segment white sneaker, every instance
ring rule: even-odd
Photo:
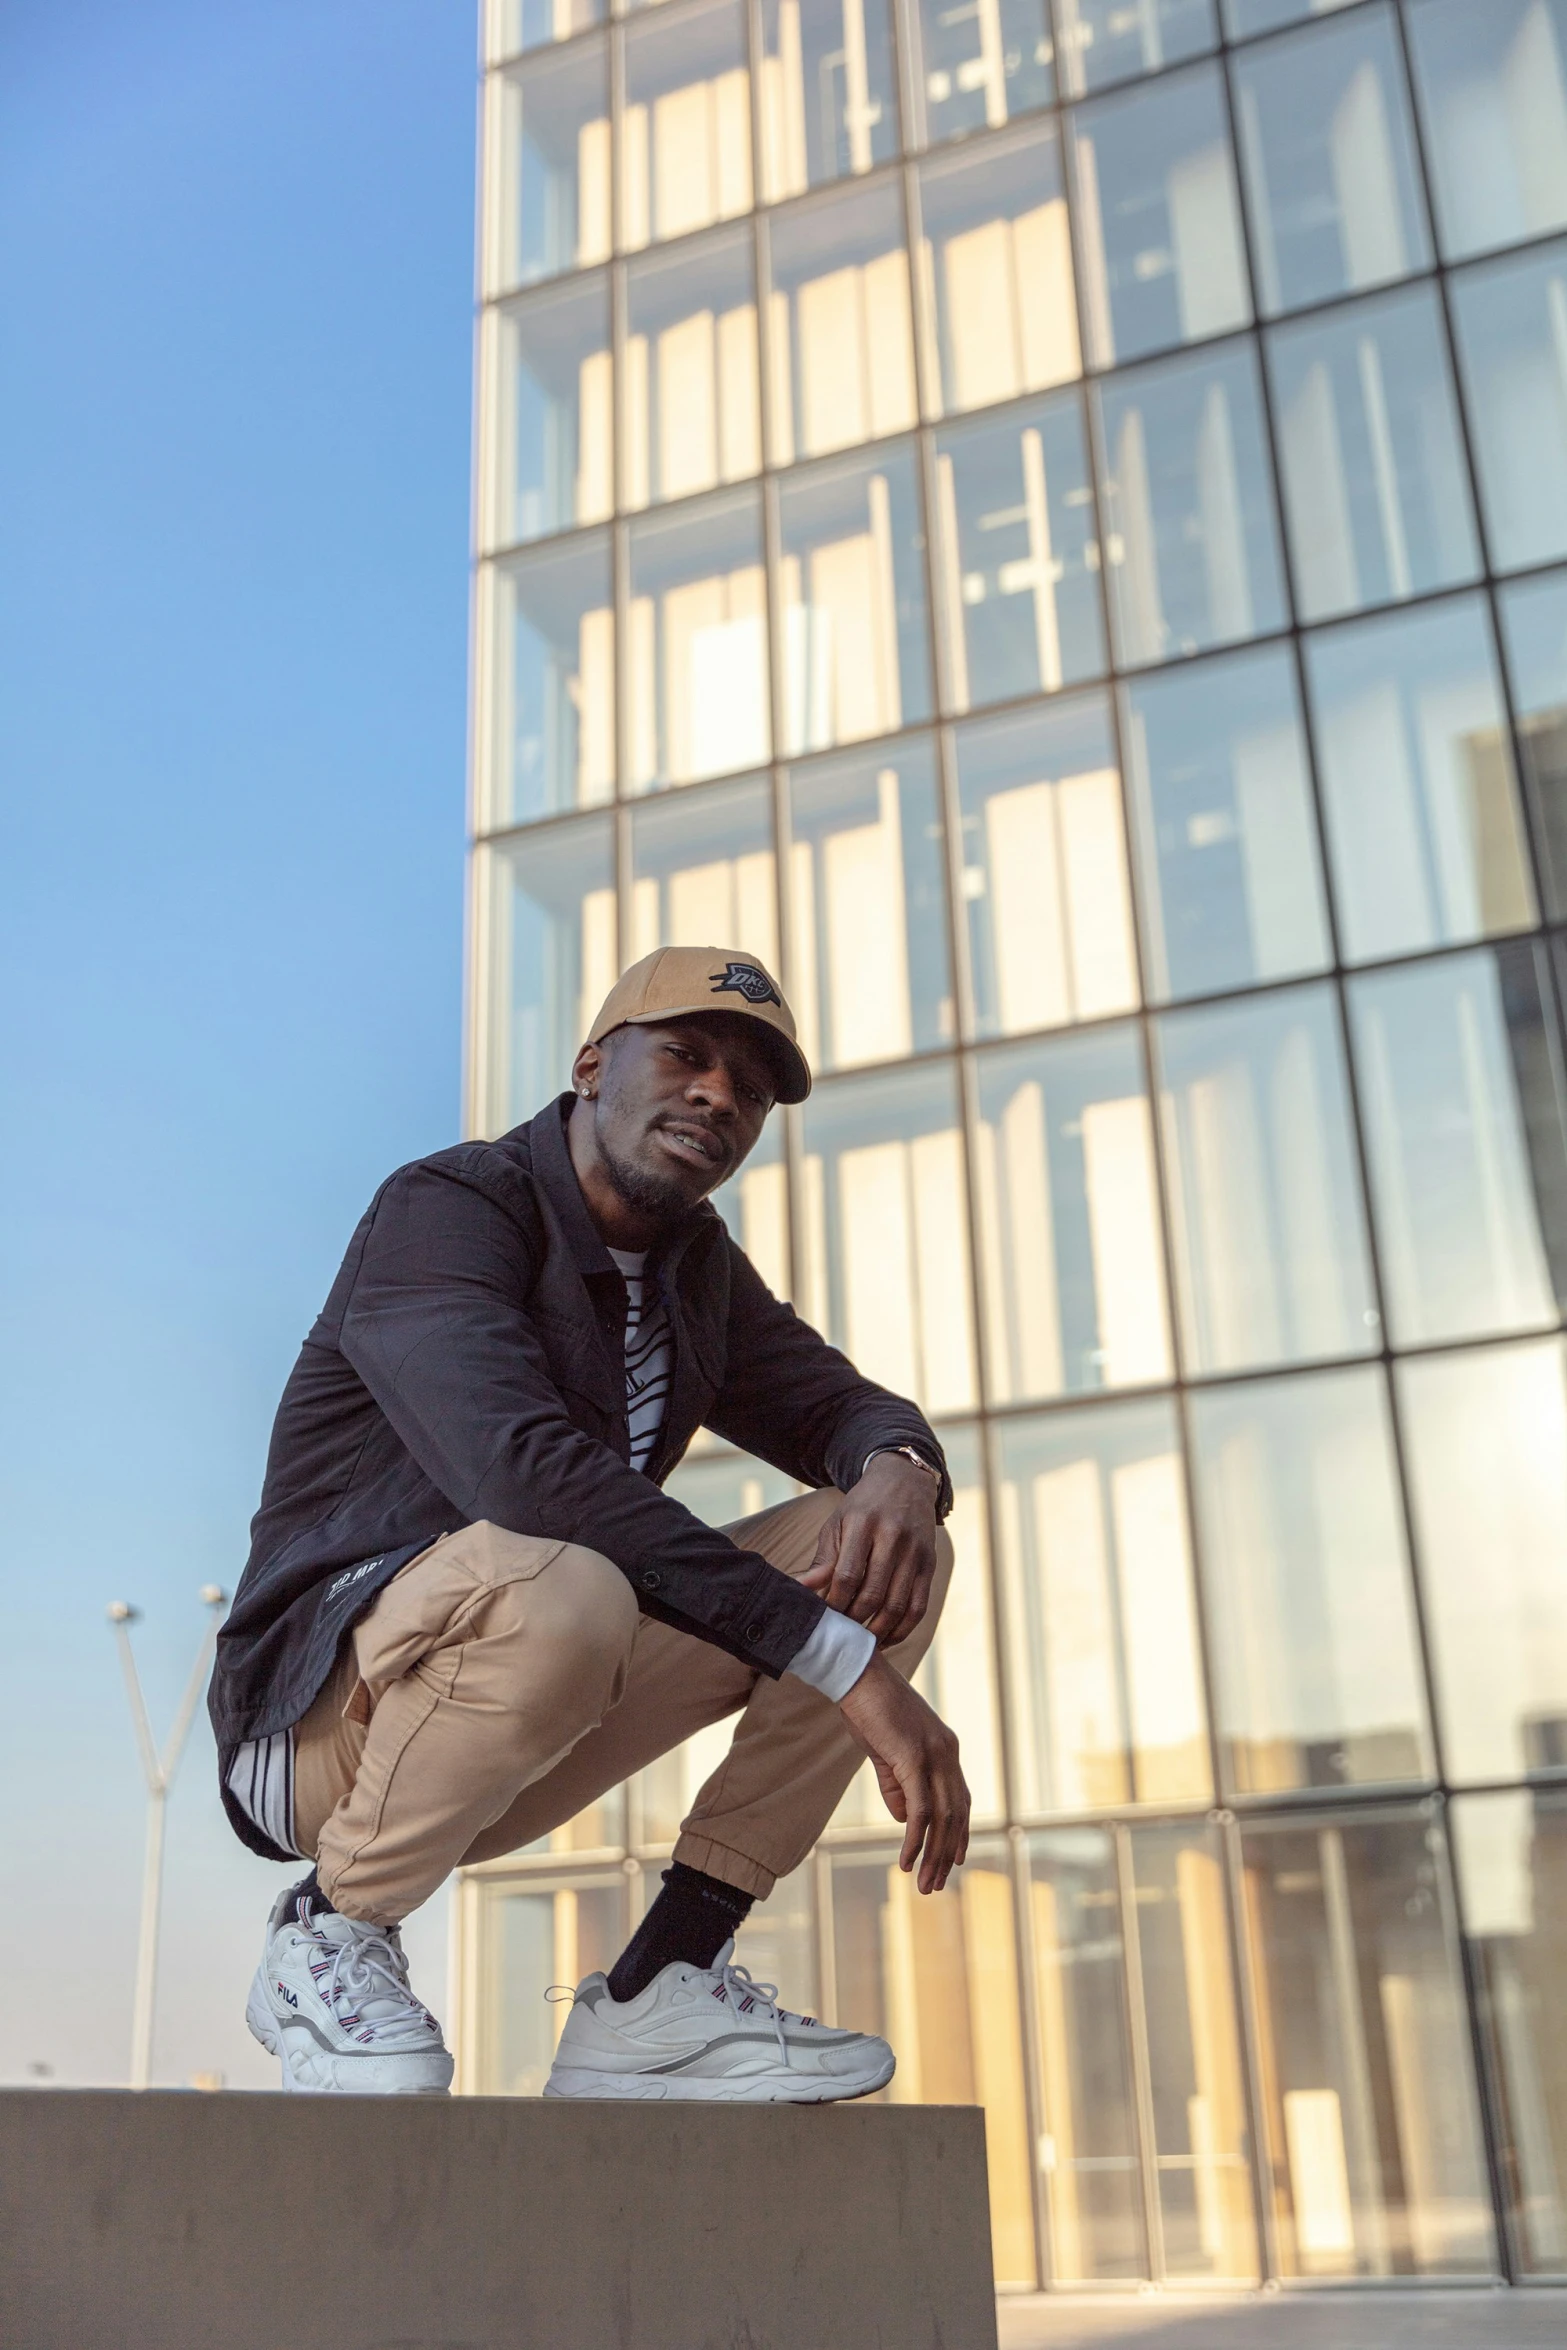
[[[280,2059],[284,2091],[445,2094],[454,2069],[437,2021],[413,1995],[398,1933],[303,1903],[303,1919],[289,1917],[296,1889],[281,1894],[270,1915],[264,1952],[247,2001],[246,2020],[254,2038]]]
[[[731,1965],[732,1939],[709,1970],[671,1963],[632,2001],[615,2002],[602,1972],[588,1975],[578,1987],[544,2091],[545,2097],[595,2099],[677,2099],[734,2102],[827,2102],[864,2096],[887,2085],[896,2066],[889,2044],[871,2035],[829,2028],[776,2006],[776,1988],[755,1983],[744,1968]]]

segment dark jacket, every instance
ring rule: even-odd
[[[520,1534],[573,1541],[603,1553],[629,1578],[643,1612],[721,1647],[771,1677],[782,1673],[815,1627],[825,1604],[757,1555],[739,1549],[659,1489],[701,1424],[811,1486],[852,1487],[874,1448],[908,1442],[940,1469],[942,1453],[919,1410],[869,1382],[767,1289],[710,1204],[699,1205],[650,1259],[670,1318],[674,1368],[664,1424],[646,1474],[631,1469],[624,1380],[625,1285],[590,1220],[566,1148],[567,1095],[497,1142],[456,1146],[400,1169],[380,1189],[354,1235],[325,1307],[304,1344],[279,1406],[249,1558],[219,1641],[209,1701],[224,1778],[237,1745],[296,1724],[328,1677],[343,1636],[397,1571],[442,1534],[483,1518]],[[226,1797],[231,1822],[251,1848],[283,1858]]]

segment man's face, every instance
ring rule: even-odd
[[[577,1075],[594,1089],[594,1142],[610,1183],[628,1206],[659,1220],[673,1222],[733,1174],[754,1146],[774,1099],[774,1068],[752,1022],[740,1015],[714,1014],[622,1028],[578,1057]]]

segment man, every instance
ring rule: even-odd
[[[225,1807],[252,1850],[315,1864],[274,1906],[246,2017],[292,2089],[443,2093],[453,2070],[437,2022],[412,1993],[397,1927],[456,1867],[528,1845],[704,1725],[740,1713],[729,1757],[698,1794],[660,1891],[615,1967],[578,1987],[546,2094],[815,2102],[869,2093],[892,2076],[887,2044],[782,2010],[730,1961],[733,1939],[752,1903],[806,1856],[867,1751],[922,1893],[936,1892],[966,1851],[969,1803],[953,1737],[906,1679],[930,1643],[953,1557],[939,1523],[952,1501],[940,1447],[916,1407],[873,1385],[769,1293],[706,1199],[755,1145],[773,1103],[803,1100],[812,1082],[787,1005],[762,965],[734,950],[663,950],[639,963],[613,988],[573,1066],[573,1090],[498,1141],[448,1149],[392,1175],[363,1219],[281,1399],[249,1561],[220,1641],[211,1697]],[[703,1423],[815,1490],[720,1533],[658,1489]]]

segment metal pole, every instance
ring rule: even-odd
[[[146,2089],[150,2080],[167,1788],[161,1783],[149,1789],[146,1842],[133,2014],[130,2086],[134,2089]]]
[[[136,1976],[134,1985],[130,2087],[143,2090],[150,2084],[167,1799],[192,1724],[215,1644],[220,1617],[227,1596],[219,1586],[208,1584],[198,1594],[209,1612],[209,1621],[162,1757],[157,1754],[128,1629],[139,1613],[125,1601],[111,1602],[107,1612],[116,1636],[139,1753],[148,1790],[148,1808]]]

